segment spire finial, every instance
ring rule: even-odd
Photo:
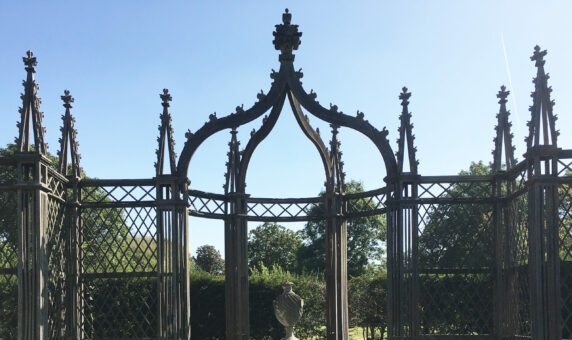
[[[497,114],[496,137],[494,138],[495,146],[493,153],[493,171],[497,172],[501,170],[502,162],[502,151],[504,145],[504,153],[506,170],[510,169],[515,165],[514,152],[515,149],[512,142],[513,135],[510,130],[511,124],[508,118],[510,113],[506,108],[507,98],[510,93],[511,92],[506,90],[506,86],[502,85],[497,95],[500,104],[499,113]]]
[[[300,44],[300,37],[302,36],[302,32],[298,32],[298,25],[291,25],[291,18],[292,16],[288,9],[285,9],[285,13],[283,13],[282,18],[283,24],[275,25],[276,29],[273,33],[274,37],[273,43],[276,50],[280,50],[282,54],[278,57],[280,61],[294,61],[294,56],[292,53],[293,50],[297,50]]]
[[[407,106],[409,103],[408,99],[411,97],[411,93],[409,92],[407,87],[403,87],[402,89],[402,93],[399,95],[399,99],[402,101],[401,105],[403,106]]]
[[[547,54],[547,50],[542,50],[538,45],[535,46],[533,55],[530,59],[535,62],[537,69],[536,77],[532,80],[535,86],[534,91],[531,95],[533,99],[533,105],[528,109],[531,113],[531,119],[528,123],[529,129],[529,134],[526,139],[527,145],[527,149],[538,146],[550,146],[557,147],[557,138],[560,133],[556,130],[555,123],[557,117],[553,113],[554,102],[551,98],[550,94],[552,90],[548,83],[549,76],[545,71],[544,66],[545,62],[544,58]]]
[[[416,149],[413,142],[415,138],[412,132],[413,124],[411,124],[411,114],[408,109],[409,99],[412,93],[408,92],[408,88],[404,86],[398,98],[401,100],[402,110],[400,117],[399,137],[397,141],[398,145],[397,157],[398,169],[401,174],[403,171],[405,160],[405,153],[407,152],[408,156],[407,160],[409,164],[409,172],[416,175],[418,170],[417,169],[418,162],[416,159]]]
[[[79,144],[76,139],[77,133],[74,126],[75,120],[71,114],[72,103],[74,102],[74,98],[70,95],[70,91],[66,89],[63,96],[60,97],[64,103],[63,105],[66,109],[65,113],[62,117],[63,124],[60,130],[62,133],[60,140],[60,150],[58,151],[59,159],[59,170],[61,174],[77,178],[81,178],[81,171],[80,162],[81,156],[78,152]],[[71,168],[68,168],[68,165],[71,160]],[[71,157],[71,159],[68,159],[68,152]]]
[[[169,93],[169,90],[165,88],[164,90],[163,88],[163,94],[160,94],[160,98],[162,99],[162,106],[164,107],[168,107],[170,106],[169,102],[172,101],[172,97]]]
[[[537,67],[544,66],[545,63],[544,56],[548,55],[546,50],[541,51],[541,49],[537,44],[534,48],[533,56],[530,57],[531,61],[536,61],[535,66]]]
[[[30,141],[32,135],[34,139],[35,151],[44,155],[47,151],[47,145],[44,141],[44,136],[45,130],[42,125],[43,114],[40,110],[40,100],[37,95],[38,87],[34,79],[35,67],[37,63],[36,57],[34,57],[32,51],[28,50],[26,54],[28,56],[22,58],[26,67],[27,75],[26,79],[23,83],[24,87],[24,94],[21,96],[22,100],[22,106],[19,111],[22,119],[17,124],[19,131],[19,135],[17,139],[17,144],[19,152],[31,152]],[[33,132],[30,129],[31,125]]]
[[[171,123],[172,119],[168,109],[170,105],[169,102],[172,101],[172,97],[169,93],[168,89],[164,88],[160,97],[162,100],[163,112],[160,116],[161,122],[159,126],[159,132],[160,134],[157,140],[159,144],[159,148],[156,150],[157,158],[155,165],[157,175],[164,175],[164,162],[165,154],[167,153],[171,174],[176,173],[176,160],[177,156],[174,150],[175,145],[173,129]]]
[[[27,57],[23,57],[23,61],[26,66],[26,68],[25,68],[28,72],[35,73],[35,71],[34,67],[37,66],[37,61],[36,57],[33,56],[33,52],[30,50],[26,51]]]
[[[63,106],[67,109],[71,109],[72,107],[71,103],[75,102],[74,101],[74,98],[70,95],[70,91],[66,89],[63,96],[61,96],[62,101],[64,102]]]

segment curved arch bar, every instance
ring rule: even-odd
[[[228,115],[217,119],[214,114],[210,116],[210,120],[194,133],[186,141],[177,166],[177,172],[179,176],[186,176],[191,159],[198,148],[207,138],[222,130],[239,126],[247,123],[259,117],[269,110],[279,99],[287,83],[283,77],[278,76],[267,95],[262,98],[249,109],[244,111],[240,110],[237,113]],[[281,67],[280,73],[284,72]]]
[[[365,135],[375,144],[382,156],[387,170],[387,176],[390,178],[397,176],[397,163],[394,154],[387,138],[387,130],[380,131],[373,126],[366,120],[364,120],[362,114],[355,117],[338,112],[336,108],[327,109],[320,105],[313,97],[306,93],[298,79],[290,78],[288,82],[290,91],[303,107],[310,113],[320,119],[330,123],[351,128]]]
[[[308,117],[303,114],[299,101],[295,97],[292,92],[288,91],[288,96],[292,110],[297,121],[304,133],[312,142],[316,147],[321,157],[325,172],[326,178],[326,184],[328,189],[333,189],[333,168],[329,152],[318,132],[310,126]]]
[[[267,137],[274,127],[282,110],[285,99],[285,93],[282,92],[277,102],[273,107],[270,114],[263,123],[261,128],[253,134],[243,152],[240,166],[238,182],[238,192],[245,192],[246,182],[245,180],[248,167],[252,156],[255,150],[262,141]]]

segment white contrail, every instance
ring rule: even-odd
[[[520,127],[520,118],[516,102],[516,94],[513,87],[512,83],[512,79],[507,55],[503,32],[501,32],[501,39],[504,56],[507,74],[508,75],[509,85],[512,96],[511,96],[515,113],[516,121],[516,128],[519,129]]]

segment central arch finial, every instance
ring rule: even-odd
[[[283,24],[275,25],[276,29],[273,33],[275,38],[273,41],[276,50],[280,50],[281,52],[279,59],[281,61],[294,61],[294,56],[292,53],[293,50],[297,50],[301,42],[300,37],[302,36],[302,32],[298,32],[298,25],[291,25],[291,20],[292,16],[288,9],[286,8],[282,16]]]

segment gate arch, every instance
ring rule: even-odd
[[[247,224],[248,220],[296,221],[305,220],[300,211],[294,216],[254,216],[248,204],[300,204],[304,202],[324,202],[326,209],[326,239],[327,329],[328,339],[347,339],[348,327],[347,293],[346,214],[343,163],[339,149],[338,128],[345,127],[355,130],[369,138],[377,148],[384,161],[388,181],[398,175],[396,158],[387,138],[388,132],[385,128],[380,131],[364,119],[364,114],[358,111],[356,116],[349,116],[338,110],[337,106],[331,104],[329,109],[322,106],[316,99],[317,95],[312,91],[307,94],[300,81],[304,73],[295,70],[293,51],[298,49],[302,33],[298,31],[298,25],[291,24],[291,14],[286,10],[282,17],[283,23],[276,26],[273,44],[279,52],[280,67],[278,72],[273,71],[271,75],[273,82],[267,94],[261,92],[257,95],[258,100],[249,110],[238,106],[233,114],[220,118],[211,113],[208,121],[194,133],[187,132],[187,139],[177,165],[178,177],[186,177],[194,154],[203,142],[218,132],[231,128],[231,140],[224,197],[218,197],[224,201],[224,213],[214,214],[209,217],[225,219],[226,307],[227,339],[242,339],[249,336],[248,303]],[[246,192],[246,176],[250,160],[258,145],[271,133],[287,99],[298,124],[307,138],[314,144],[320,156],[325,174],[326,192],[324,197],[285,200],[270,198],[251,198]],[[249,141],[241,153],[238,149],[237,128],[262,116],[269,111],[260,128],[252,131]],[[303,109],[316,118],[329,123],[332,128],[332,138],[329,149],[322,139],[319,131],[312,127],[308,116],[304,114]],[[215,194],[194,192],[190,190],[190,196],[196,195],[208,199],[215,199]],[[386,194],[386,187],[372,191],[376,194]]]

